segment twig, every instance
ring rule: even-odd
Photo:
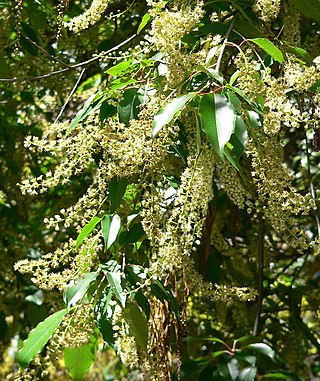
[[[308,147],[308,141],[306,131],[305,133],[306,150],[307,162],[307,169],[310,187],[310,192],[312,197],[316,204],[316,202],[316,195],[314,186],[311,173],[310,154]],[[317,227],[318,237],[320,240],[320,227],[319,212],[317,204],[316,205],[317,209],[316,208],[315,214],[315,218]]]
[[[220,53],[216,64],[216,69],[215,67],[216,72],[219,72],[221,63],[223,56],[226,45],[228,41],[228,39],[233,28],[235,22],[236,16],[235,16],[232,21],[229,27],[227,32],[226,33],[224,41],[222,45]]]
[[[45,54],[50,57],[57,62],[58,62],[63,65],[67,67],[70,67],[70,65],[64,62],[58,58],[54,56],[47,51],[39,45],[34,41],[32,40],[27,36],[23,33],[23,36],[31,43]]]
[[[63,113],[72,96],[76,90],[81,79],[86,69],[87,68],[83,68],[75,84],[68,97],[66,101],[62,107],[54,122],[55,123],[57,122]]]
[[[259,227],[259,258],[258,273],[259,271],[258,277],[259,275],[258,284],[258,306],[257,308],[255,321],[253,331],[253,336],[257,336],[261,315],[262,310],[263,294],[263,282],[264,260],[264,221],[262,217],[263,216],[260,216]]]
[[[97,55],[97,56],[90,59],[68,67],[54,71],[51,72],[46,74],[33,77],[20,78],[16,77],[12,78],[0,78],[0,82],[21,82],[34,80],[46,78],[65,72],[71,70],[87,65],[99,59],[101,55]],[[110,49],[104,52],[104,54],[107,54],[112,52],[116,50],[122,46],[126,44],[134,38],[136,37],[136,33],[129,37],[129,38]]]

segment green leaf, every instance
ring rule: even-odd
[[[257,368],[255,367],[249,367],[242,369],[237,379],[239,381],[254,381],[256,376]]]
[[[84,120],[91,114],[95,111],[100,108],[101,104],[105,101],[106,97],[106,95],[102,95],[98,93],[99,94],[94,94],[90,96],[86,102],[84,104],[81,110],[79,110],[75,117],[72,121],[67,131],[69,133],[74,129],[79,122]]]
[[[143,17],[141,23],[139,25],[137,32],[137,34],[139,34],[149,22],[151,19],[152,18],[150,14],[148,13],[146,13]]]
[[[301,59],[306,63],[310,65],[312,65],[313,61],[313,59],[309,53],[305,50],[301,48],[293,46],[286,46],[286,51],[287,49],[289,53],[293,54],[297,57]]]
[[[64,360],[66,368],[71,377],[75,381],[81,381],[90,368],[94,361],[96,356],[97,348],[96,342],[84,345],[80,347],[72,348],[64,348]]]
[[[234,132],[231,137],[230,142],[233,146],[235,151],[235,156],[238,163],[242,155],[244,151],[248,139],[248,135],[245,123],[244,122],[241,117],[237,115],[236,117],[235,128]]]
[[[247,348],[249,348],[253,349],[258,352],[263,354],[269,358],[273,361],[275,361],[275,353],[273,349],[271,347],[264,343],[254,343],[247,346]]]
[[[25,369],[28,365],[43,348],[48,341],[51,337],[56,329],[60,324],[63,318],[68,312],[67,308],[62,310],[58,311],[41,322],[29,333],[28,337],[25,341],[18,355],[17,360],[20,366]]]
[[[130,243],[134,243],[138,241],[143,237],[145,236],[145,233],[142,227],[141,223],[135,223],[130,229],[129,231],[125,232],[122,233],[119,240],[121,245],[123,246],[128,244]]]
[[[84,278],[78,281],[77,284],[67,289],[64,293],[64,301],[66,304],[68,309],[73,305],[77,303],[80,299],[81,300],[87,291],[90,284],[91,283],[97,278],[98,274],[98,272],[93,272],[86,274]]]
[[[216,80],[221,84],[225,83],[224,82],[224,78],[215,70],[211,68],[207,68],[201,65],[200,65],[196,67],[196,69],[207,74],[209,76],[210,76]]]
[[[121,225],[121,221],[120,217],[116,214],[114,215],[106,214],[103,218],[101,222],[102,232],[104,238],[105,244],[106,249],[109,249],[112,244],[114,243],[117,238]]]
[[[171,292],[171,291],[166,289],[159,280],[155,280],[153,284],[151,286],[151,290],[152,294],[156,296],[159,300],[163,302],[166,300],[169,304],[172,310],[175,314],[178,319],[179,319],[180,315],[178,304],[176,299]]]
[[[318,21],[320,21],[320,1],[318,0],[293,0],[294,5],[303,15]]]
[[[100,120],[101,121],[103,121],[109,117],[114,116],[117,110],[116,107],[108,103],[108,101],[104,101],[101,105],[99,114]]]
[[[126,298],[126,296],[123,291],[122,282],[123,279],[120,274],[120,271],[116,272],[108,272],[107,274],[107,278],[112,289],[112,290],[119,301],[123,307],[125,306]]]
[[[130,329],[130,334],[134,337],[137,344],[139,346],[146,352],[147,350],[148,334],[148,330],[146,317],[144,313],[140,309],[136,303],[127,300],[125,307],[122,312],[124,318],[129,325]]]
[[[161,128],[172,121],[181,111],[185,106],[195,95],[195,93],[188,93],[188,94],[180,96],[172,100],[157,113],[154,119],[153,126],[153,137],[159,132]]]
[[[256,38],[248,40],[251,41],[257,45],[263,50],[267,53],[275,60],[280,63],[284,63],[284,57],[281,51],[269,40],[265,38]]]
[[[278,371],[274,373],[270,373],[263,376],[263,379],[274,378],[289,380],[298,381],[304,381],[299,376],[293,373],[289,372],[285,370],[278,370]]]
[[[119,117],[119,121],[127,126],[128,126],[131,119],[137,119],[138,115],[140,111],[140,107],[139,106],[145,102],[144,90],[137,88],[132,88],[127,90],[123,94],[123,98],[120,102],[118,108]]]
[[[82,244],[85,238],[93,231],[95,227],[102,219],[102,217],[100,217],[94,216],[89,222],[89,223],[84,226],[81,231],[77,238],[76,243],[76,249],[78,249]]]
[[[111,206],[110,209],[111,213],[114,213],[119,206],[124,195],[125,194],[128,183],[128,179],[122,178],[115,176],[110,182],[108,186],[108,188],[109,192],[108,197],[111,202]]]
[[[131,65],[133,61],[133,59],[127,61],[123,61],[112,67],[107,70],[106,73],[108,74],[116,77],[117,76],[121,73],[127,70]]]
[[[233,108],[227,98],[219,94],[207,94],[202,97],[200,104],[200,114],[202,122],[202,129],[208,136],[215,150],[222,159],[223,157],[224,145],[229,141],[232,134],[235,128],[235,118],[236,116]]]
[[[238,172],[242,171],[241,170],[240,166],[238,162],[239,161],[236,161],[227,147],[225,147],[223,153],[224,151],[224,154],[227,159]]]
[[[239,373],[238,366],[238,362],[234,359],[228,362],[227,361],[225,357],[219,357],[217,362],[217,366],[220,374],[226,381],[234,381],[236,380]]]
[[[137,80],[131,77],[127,78],[121,77],[116,79],[110,83],[110,92],[114,91],[115,90],[121,89],[137,82]]]

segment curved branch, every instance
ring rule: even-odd
[[[101,55],[97,55],[97,56],[90,59],[71,66],[61,69],[42,75],[32,77],[20,78],[16,77],[12,78],[0,78],[0,82],[22,82],[40,79],[47,78],[68,71],[76,69],[80,67],[85,66],[99,59]],[[129,42],[134,38],[138,35],[137,34],[133,34],[132,36],[110,49],[104,52],[104,54],[107,54],[117,50],[118,49]]]

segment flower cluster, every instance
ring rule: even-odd
[[[84,12],[78,16],[72,18],[69,22],[65,23],[65,27],[70,28],[68,29],[77,33],[87,28],[91,25],[95,25],[101,18],[104,12],[106,11],[109,4],[110,0],[93,0],[91,6]]]
[[[258,200],[256,207],[265,217],[273,228],[289,240],[290,244],[303,250],[307,249],[307,244],[308,238],[305,232],[298,227],[295,216],[300,215],[308,215],[311,210],[316,208],[315,202],[310,194],[302,195],[292,186],[293,175],[284,163],[283,156],[283,148],[277,139],[264,136],[264,139],[259,142],[249,141],[246,150],[247,155],[251,157],[252,166],[253,170],[251,174],[257,190]]]
[[[152,22],[151,36],[149,38],[150,43],[154,44],[155,48],[161,52],[170,53],[176,49],[182,37],[193,29],[200,21],[203,15],[203,3],[199,1],[193,10],[190,6],[188,6],[182,9],[165,10],[158,15]]]
[[[280,0],[256,0],[255,5],[254,3],[253,9],[258,15],[261,20],[267,23],[269,23],[275,20],[279,14],[281,2]]]
[[[32,280],[40,289],[53,289],[55,288],[62,291],[68,288],[72,282],[88,272],[95,264],[98,253],[102,248],[100,240],[100,233],[98,233],[86,239],[80,250],[76,249],[76,242],[72,239],[71,239],[61,247],[54,252],[45,254],[39,259],[25,259],[20,261],[15,264],[15,270],[25,273],[32,274]],[[61,266],[66,267],[61,271]]]

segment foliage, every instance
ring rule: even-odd
[[[319,199],[320,99],[319,5],[317,0],[146,1],[98,0],[88,1],[18,1],[0,3],[1,167],[0,210],[2,221],[0,248],[2,252],[0,321],[1,379],[14,380],[96,379],[101,380],[316,380],[320,373],[319,342],[319,263],[320,241]]]

